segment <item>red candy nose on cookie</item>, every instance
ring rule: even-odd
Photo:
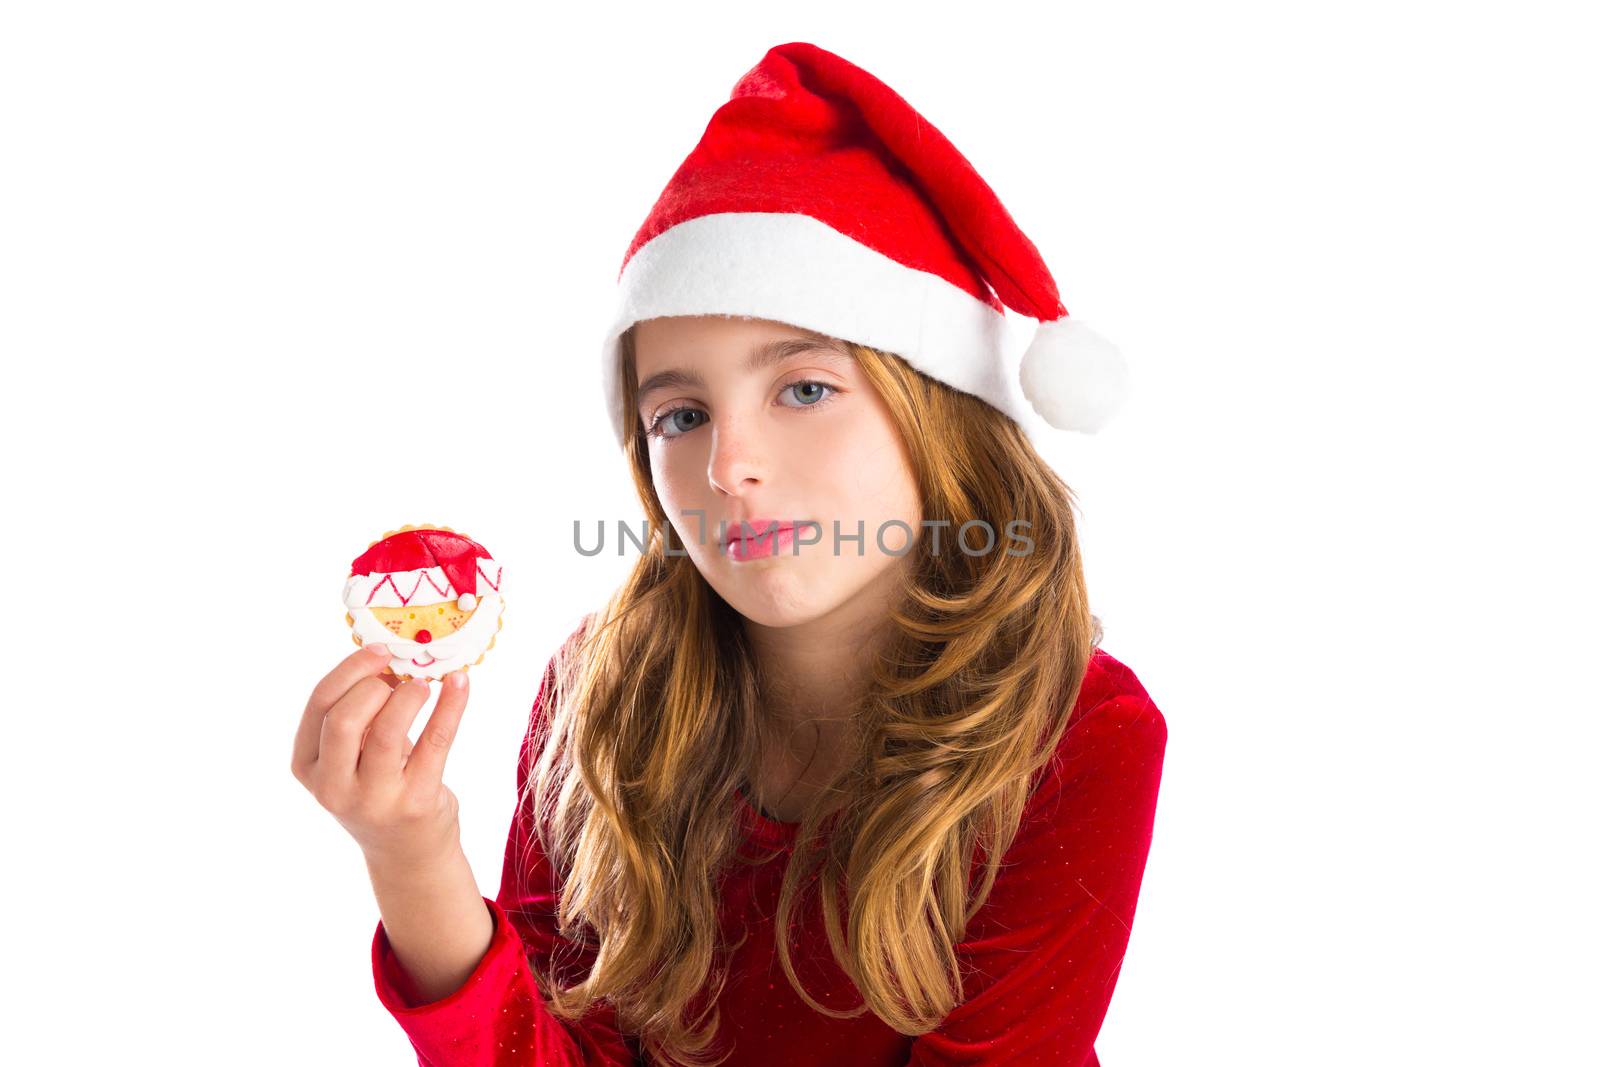
[[[417,631],[414,637],[415,641],[422,644],[426,644],[431,642],[431,633],[426,629]]]

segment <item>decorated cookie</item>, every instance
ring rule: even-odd
[[[476,664],[494,643],[502,622],[503,602],[502,568],[480,544],[445,527],[407,525],[384,536],[353,561],[343,592],[348,621],[358,646],[379,641],[392,651],[387,670],[403,678],[437,679],[449,672]]]

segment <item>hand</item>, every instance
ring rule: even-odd
[[[371,644],[351,654],[316,685],[307,703],[295,738],[291,767],[294,775],[357,841],[371,863],[424,866],[441,862],[460,848],[457,798],[442,782],[443,767],[467,702],[467,671],[448,673],[435,708],[414,747],[407,736],[431,689],[425,678],[401,682],[388,668],[389,652]]]

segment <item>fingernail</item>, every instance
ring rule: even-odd
[[[363,646],[368,651],[385,656],[389,656],[389,650],[387,646],[381,643],[370,643]]]
[[[457,670],[449,673],[447,677],[447,684],[454,688],[458,689],[462,687],[466,684],[465,672]]]

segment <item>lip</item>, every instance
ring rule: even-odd
[[[729,559],[736,563],[773,557],[791,547],[795,542],[796,524],[792,522],[769,522],[763,525],[751,522],[752,533],[747,536],[730,536],[724,544],[724,552]]]
[[[721,543],[724,548],[731,546],[735,541],[777,537],[778,532],[787,530],[792,533],[796,522],[766,518],[758,519],[734,520],[728,524],[728,532]],[[747,536],[744,531],[747,526],[750,532]]]
[[[409,661],[413,664],[420,667],[426,667],[438,662],[437,658],[432,656],[430,653],[424,652],[423,655],[428,655],[429,658],[426,663],[413,658]]]

